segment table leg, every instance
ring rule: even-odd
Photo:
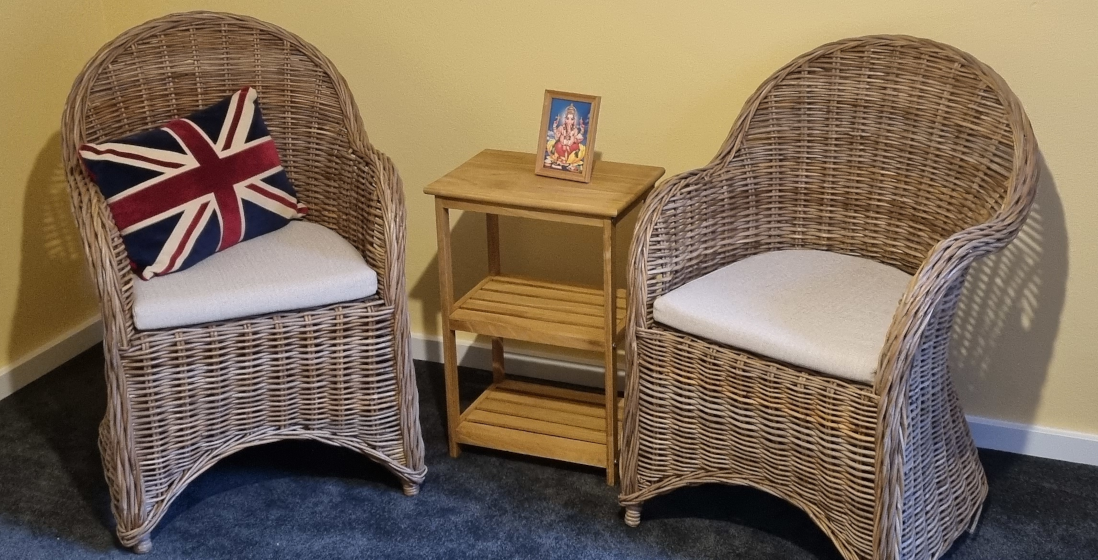
[[[460,407],[458,381],[455,332],[450,326],[450,315],[452,311],[454,295],[453,289],[450,222],[449,211],[437,197],[435,203],[438,251],[437,255],[440,284],[440,309],[442,319],[447,422],[450,456],[457,458],[461,452],[457,440],[457,432],[460,420]]]
[[[446,327],[443,333],[445,382],[446,390],[446,405],[449,451],[450,456],[456,458],[460,455],[460,447],[457,440],[457,433],[460,422],[460,408],[457,365],[455,331]]]
[[[608,485],[616,484],[617,468],[617,392],[616,388],[617,368],[616,350],[614,345],[616,326],[616,291],[613,272],[615,235],[614,223],[607,219],[603,223],[603,284],[605,311],[604,336],[605,398],[607,469],[606,475]]]
[[[489,275],[497,275],[501,274],[500,251],[499,216],[495,214],[486,214]],[[492,360],[493,382],[498,383],[505,379],[503,338],[492,337]]]

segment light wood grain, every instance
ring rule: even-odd
[[[477,292],[478,299],[488,302],[496,302],[523,306],[536,309],[557,310],[568,313],[602,319],[603,307],[597,304],[589,304],[558,300],[546,300],[540,297],[508,292],[499,292],[489,289],[485,289]],[[460,303],[456,306],[460,307]]]
[[[459,428],[458,437],[461,443],[541,457],[598,467],[605,467],[605,445],[583,441],[471,422],[463,422]]]
[[[463,309],[458,309],[451,316],[451,325],[454,329],[495,337],[537,342],[582,350],[602,351],[601,329],[574,325],[568,325],[507,315]]]
[[[558,398],[506,391],[497,391],[491,396],[494,400],[541,408],[549,410],[571,413],[605,420],[605,411],[600,404],[595,404],[562,398]]]
[[[584,350],[603,351],[608,343],[604,317],[605,299],[602,290],[585,286],[558,283],[511,276],[491,276],[459,300],[449,315],[451,328],[489,336],[552,344]],[[624,309],[625,300],[624,290],[617,290],[616,309]],[[617,321],[618,326],[613,335],[624,326],[622,321]]]
[[[528,432],[548,435],[593,443],[603,443],[605,436],[604,430],[598,429],[591,429],[573,426],[558,421],[554,418],[546,419],[531,418],[521,415],[514,415],[479,409],[475,409],[466,418],[466,422],[485,424]]]
[[[514,393],[523,393],[596,404],[602,404],[602,396],[598,393],[591,391],[583,391],[548,385],[512,380],[508,380],[497,385],[499,389]]]
[[[536,307],[516,306],[509,303],[503,303],[491,301],[484,301],[477,298],[473,298],[461,307],[467,310],[506,315],[560,324],[565,324],[590,327],[599,330],[603,325],[603,318],[571,313],[554,309],[541,309]]]
[[[486,233],[488,249],[489,274],[496,276],[501,273],[499,215],[488,213],[486,217]],[[503,338],[492,337],[492,362],[493,382],[498,383],[505,379]]]
[[[457,429],[460,419],[460,407],[458,391],[458,380],[455,332],[450,324],[448,313],[442,312],[443,326],[444,376],[446,391],[446,400],[449,454],[453,457],[457,457],[461,454],[457,436]],[[436,231],[438,247],[438,261],[447,265],[439,265],[440,293],[440,303],[443,310],[453,309],[453,285],[451,261],[451,236],[449,211],[436,200]]]
[[[480,290],[485,287],[492,277],[487,277],[482,280],[468,292],[450,306],[448,310],[443,307],[443,313],[444,315],[453,311],[453,309],[457,308],[464,304],[473,294],[479,293]],[[445,316],[444,318],[444,325],[445,323]],[[440,270],[440,276],[442,273]],[[450,274],[452,275],[452,270]]]
[[[615,485],[617,472],[616,464],[618,439],[616,434],[618,426],[616,401],[617,397],[616,381],[617,377],[617,353],[614,346],[616,331],[616,321],[615,288],[613,271],[615,238],[614,224],[607,219],[603,225],[603,273],[604,321],[604,366],[605,370],[604,385],[604,396],[606,420],[605,433],[607,471],[606,476],[608,485]]]
[[[569,212],[577,215],[604,218],[617,218],[648,191],[663,174],[664,169],[657,167],[601,161],[594,164],[591,182],[586,184],[540,176],[533,174],[535,155],[528,153],[485,150],[424,189],[425,194],[461,201],[470,201],[530,210]]]
[[[470,212],[485,213],[493,213],[497,215],[521,218],[573,224],[587,226],[599,226],[602,218],[588,216],[566,211],[554,210],[541,210],[518,207],[495,203],[465,201],[442,197],[436,197],[448,208]]]
[[[516,276],[505,276],[501,275],[493,279],[490,285],[486,285],[486,290],[499,292],[505,294],[517,294],[558,301],[586,304],[602,308],[603,300],[601,291],[595,287],[575,285],[563,283],[538,280]]]
[[[470,408],[521,417],[555,422],[571,426],[595,430],[602,434],[605,426],[603,418],[544,408],[535,407],[524,404],[514,403],[504,399],[487,398]],[[602,441],[600,436],[598,443]]]
[[[481,407],[482,407],[492,393],[492,390],[486,390],[479,395],[473,402],[473,403],[462,412],[460,416],[460,421],[464,421],[469,414]]]
[[[462,415],[458,431],[459,442],[497,449],[511,451],[605,467],[606,419],[602,395],[592,392],[511,380],[492,384]]]

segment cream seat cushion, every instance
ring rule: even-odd
[[[280,229],[244,242],[216,254],[186,270],[145,281],[135,278],[133,315],[136,328],[142,330],[159,329],[232,319],[273,312],[307,308],[369,297],[377,292],[377,275],[366,263],[358,251],[338,234],[320,225],[302,221],[292,221]]]
[[[886,265],[867,259],[815,250],[785,250],[751,256],[692,281],[656,299],[652,305],[655,321],[693,335],[830,375],[863,383],[872,383],[888,329],[899,302],[911,279],[910,275]]]

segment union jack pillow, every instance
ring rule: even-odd
[[[87,169],[105,197],[136,274],[146,280],[188,268],[210,256],[236,244],[276,230],[307,212],[307,208],[299,201],[260,113],[254,88],[246,87],[216,104],[158,128],[106,143],[82,145],[79,152]]]

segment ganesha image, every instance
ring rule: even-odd
[[[554,116],[552,124],[547,132],[547,142],[544,166],[556,169],[575,172],[582,172],[587,149],[585,144],[588,119],[581,116],[575,104],[571,103]]]

